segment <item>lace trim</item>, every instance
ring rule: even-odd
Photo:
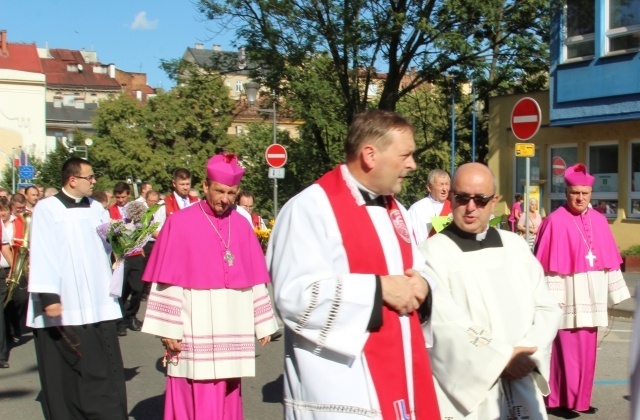
[[[380,418],[381,414],[379,410],[368,408],[337,404],[331,404],[311,402],[295,400],[285,398],[284,401],[285,406],[294,410],[301,411],[306,411],[328,413],[350,414],[368,417],[371,418]]]
[[[579,304],[565,305],[562,307],[564,315],[572,315],[588,313],[607,313],[607,305],[603,303],[594,303],[590,304]]]
[[[319,283],[315,282],[312,286],[311,297],[309,305],[303,314],[300,320],[294,329],[297,334],[302,334],[302,329],[306,327],[309,321],[310,316],[312,311],[316,308],[318,302],[319,290]]]
[[[365,204],[365,201],[358,189],[358,187],[349,173],[348,169],[347,169],[346,165],[341,165],[340,168],[342,176],[348,189],[355,200],[357,205],[361,206]]]
[[[337,279],[335,294],[329,313],[327,320],[325,324],[320,332],[317,343],[317,347],[315,348],[313,353],[316,355],[319,355],[326,341],[327,336],[333,325],[339,311],[340,307],[342,303],[342,280],[339,276]]]

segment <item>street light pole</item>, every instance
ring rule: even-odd
[[[258,91],[260,86],[257,82],[251,81],[243,84],[243,86],[250,106],[251,108],[256,101]],[[273,139],[272,144],[277,144],[277,121],[276,98],[275,92],[272,96],[273,98],[273,102],[272,109],[259,109],[260,112],[269,113],[273,113]],[[278,211],[278,183],[277,178],[273,178],[273,217],[276,218]]]
[[[455,80],[453,76],[451,79],[452,84],[452,88],[451,93],[452,91],[451,114],[451,176],[453,176],[455,169],[455,146],[456,148],[455,141]]]

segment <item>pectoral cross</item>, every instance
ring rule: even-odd
[[[233,265],[234,256],[230,253],[231,252],[227,249],[224,256],[224,260],[227,261],[228,265],[231,266]]]
[[[589,260],[589,263],[590,267],[594,267],[594,261],[596,258],[596,257],[592,252],[590,249],[589,252],[585,257],[585,259]]]

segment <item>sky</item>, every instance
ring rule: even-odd
[[[8,0],[3,2],[0,14],[0,29],[6,29],[9,43],[34,43],[39,47],[97,51],[99,62],[106,64],[114,63],[119,70],[146,73],[148,86],[170,89],[174,84],[160,67],[160,59],[180,59],[188,47],[194,47],[196,43],[201,43],[209,50],[217,43],[226,51],[237,50],[231,45],[235,33],[217,28],[197,11],[192,0],[115,0],[107,1],[85,0]]]

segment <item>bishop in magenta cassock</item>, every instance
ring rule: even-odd
[[[565,170],[566,193],[567,203],[553,212],[541,223],[534,252],[543,267],[549,288],[563,311],[562,324],[553,345],[552,352],[550,386],[551,392],[545,401],[548,408],[593,413],[598,410],[590,405],[596,364],[597,329],[608,325],[607,304],[616,304],[630,297],[629,292],[620,270],[621,258],[606,217],[589,207],[594,177],[588,173],[585,165],[579,163]]]
[[[166,349],[167,383],[164,419],[243,419],[240,378],[255,375],[255,336],[265,345],[278,328],[266,286],[269,281],[264,255],[251,225],[231,207],[244,171],[238,164],[236,156],[219,154],[211,158],[207,165],[207,179],[204,183],[205,198],[169,217],[161,230],[142,279],[153,283],[142,331],[162,337]]]

